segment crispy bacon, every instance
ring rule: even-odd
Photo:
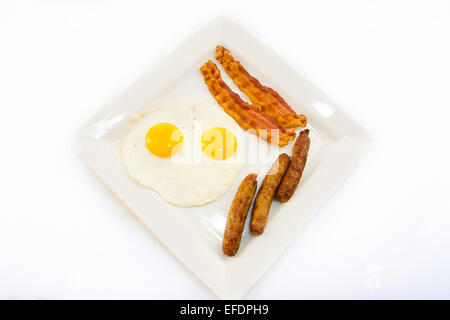
[[[264,112],[273,118],[276,119],[279,124],[286,128],[305,127],[307,121],[305,115],[297,115],[296,113],[275,90],[262,85],[258,80],[250,75],[239,62],[235,60],[228,50],[219,45],[216,48],[216,58],[224,68],[226,72],[242,92],[246,94],[252,103],[261,107]]]
[[[286,129],[279,125],[277,121],[263,112],[259,107],[248,103],[242,100],[239,95],[232,91],[222,79],[218,67],[210,60],[200,67],[200,69],[210,92],[219,104],[224,108],[225,112],[229,115],[245,130],[251,131],[270,143],[276,143],[282,146],[286,145],[295,138],[295,133],[294,129]]]

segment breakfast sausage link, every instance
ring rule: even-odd
[[[271,204],[275,193],[290,163],[290,157],[286,153],[282,153],[275,161],[265,177],[255,199],[250,227],[251,232],[259,235],[263,233],[266,225]]]
[[[306,162],[310,145],[309,129],[301,131],[295,143],[293,150],[290,164],[287,170],[285,175],[282,180],[278,189],[275,196],[278,201],[284,202],[288,201],[294,193],[298,185],[302,175]]]
[[[241,183],[235,196],[229,211],[226,225],[224,235],[222,247],[224,254],[228,256],[234,256],[239,248],[242,235],[246,218],[257,188],[257,174],[253,173],[246,176]]]

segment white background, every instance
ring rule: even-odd
[[[192,33],[219,14],[226,14],[240,23],[318,85],[369,131],[373,139],[372,149],[345,183],[320,211],[304,231],[248,293],[247,299],[356,298],[450,298],[450,1],[444,1],[215,1],[143,2],[123,1],[0,1],[0,298],[46,299],[51,298],[78,298],[215,299],[215,295],[208,289],[120,204],[101,183],[72,153],[72,139],[77,129],[106,102]]]

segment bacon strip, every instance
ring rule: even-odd
[[[251,131],[270,143],[276,143],[280,146],[284,146],[294,139],[296,135],[294,129],[286,129],[279,125],[276,120],[266,114],[258,107],[242,100],[239,95],[232,91],[222,79],[218,67],[210,60],[200,67],[200,69],[210,92],[219,104],[223,107],[225,112],[229,115],[245,130]]]
[[[219,45],[216,48],[216,58],[224,68],[226,72],[242,92],[246,94],[252,103],[261,107],[264,112],[273,118],[285,128],[305,127],[307,121],[305,115],[297,115],[296,113],[275,90],[262,85],[258,80],[250,75],[239,62],[235,60],[228,50]]]

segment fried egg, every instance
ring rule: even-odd
[[[199,206],[216,200],[227,191],[241,169],[245,160],[245,141],[242,130],[235,121],[215,105],[195,98],[187,98],[176,102],[152,104],[131,118],[128,126],[122,138],[120,148],[121,157],[130,177],[144,187],[154,190],[167,202],[182,207]]]

